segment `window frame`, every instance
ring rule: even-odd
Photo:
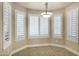
[[[49,23],[50,19],[48,17],[47,21],[48,19],[48,34],[46,34],[42,36],[41,32],[40,33],[40,37],[43,38],[49,38],[50,36],[50,30],[49,32],[50,28],[50,24]],[[40,26],[40,30],[38,31],[41,31],[41,26],[42,25],[38,25]],[[39,16],[42,17],[44,16]],[[39,20],[41,21],[41,19]],[[41,22],[39,23],[41,24]],[[45,19],[44,18],[44,20],[45,20]]]
[[[40,17],[43,17],[39,14],[28,14],[28,39],[36,39],[45,38],[49,38],[49,34],[50,36],[49,32],[50,28],[49,30],[49,17],[48,20],[48,36],[41,36],[40,33]],[[39,36],[30,36],[29,31],[30,30],[29,23],[29,16],[38,16],[39,20],[37,21],[39,21],[38,25],[39,24],[38,26],[39,30],[38,28],[39,33]]]
[[[3,21],[1,22],[3,22],[2,27],[3,25],[3,32],[2,30],[3,34],[3,49],[6,49],[10,46],[11,42],[11,20],[12,16],[11,13],[12,15],[11,9],[12,11],[11,6],[12,5],[8,2],[3,2]],[[11,16],[8,16],[8,24],[9,22],[8,27],[8,40],[5,40],[4,37],[5,33],[4,35],[5,32],[4,31],[4,25],[5,27],[4,22],[5,18],[4,17],[6,17],[4,14],[4,6],[5,8],[4,4],[7,3],[9,9],[8,10],[9,13],[7,13]],[[6,41],[6,42],[5,43],[5,41]]]
[[[79,17],[79,8],[76,6],[73,7],[66,10],[66,14],[67,20],[66,19],[67,30],[66,28],[67,35],[66,33],[67,40],[71,41],[72,42],[78,43],[79,39],[78,38],[79,32],[77,32],[77,34],[75,35],[77,35],[75,39],[72,39],[72,36],[69,35],[71,34],[67,32],[70,30],[68,25],[67,24],[68,21],[70,14],[68,13],[75,9],[78,11],[76,11],[77,13],[77,17],[76,15],[77,19],[76,21],[78,21],[77,23],[77,27],[79,25],[78,17],[79,19],[78,15]],[[69,23],[68,23],[68,24],[72,25]],[[76,29],[79,30],[79,28]],[[67,16],[68,14],[69,16]],[[68,12],[67,13],[67,11],[68,11]]]
[[[15,9],[15,40],[16,42],[20,41],[25,40],[26,32],[26,26],[25,28],[26,24],[26,13],[25,12],[21,10]],[[22,13],[24,17],[24,22],[23,20],[24,24],[23,26],[25,26],[23,28],[25,29],[23,30],[24,32],[23,38],[22,36],[19,40],[17,37],[17,18],[16,20],[17,16],[17,13]]]
[[[38,36],[30,36],[30,22],[29,18],[30,20],[30,15],[33,16],[38,16],[39,19],[39,15],[37,14],[28,14],[28,38],[31,39],[35,38],[33,39],[38,38],[39,38],[39,34],[38,32]],[[39,24],[38,23],[38,25],[39,25]],[[38,26],[38,28],[39,28],[39,27]],[[39,29],[38,30],[39,32]]]
[[[54,13],[52,19],[51,18],[52,22],[51,21],[52,25],[51,24],[52,28],[52,38],[59,38],[57,39],[63,38],[63,13]],[[61,34],[55,34],[54,31],[54,16],[60,16],[61,18],[61,22],[62,20],[61,25]]]

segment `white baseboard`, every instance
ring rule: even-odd
[[[79,56],[79,53],[76,51],[67,47],[63,45],[54,44],[50,44],[50,46],[55,46],[59,47],[64,48],[69,51]]]
[[[64,48],[71,52],[79,56],[79,52],[76,51],[67,47]]]
[[[64,48],[73,53],[79,56],[79,53],[69,48],[64,46],[64,45],[52,44],[37,44],[35,45],[26,45],[23,47],[15,50],[11,52],[10,56],[14,55],[13,54],[18,52],[28,47],[34,47],[47,46],[54,46]]]
[[[27,45],[27,47],[35,47],[46,46],[50,46],[50,44],[37,44],[35,45]]]
[[[38,44],[34,45],[26,45],[23,47],[15,50],[10,53],[10,56],[13,55],[13,54],[18,52],[28,47],[35,47],[46,46],[50,46],[50,44]]]
[[[62,48],[66,48],[65,47],[64,45],[54,44],[50,44],[50,46],[54,46]]]

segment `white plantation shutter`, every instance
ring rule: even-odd
[[[54,25],[53,31],[54,29],[53,34],[53,36],[62,36],[62,15],[60,14],[56,14],[58,15],[54,15],[53,24],[54,22],[53,26]]]
[[[24,28],[25,22],[24,24],[25,18],[25,13],[21,11],[16,10],[16,17],[15,15],[16,19],[16,34],[17,40],[22,40],[24,37]]]
[[[40,36],[48,36],[48,28],[49,30],[48,25],[48,18],[40,17]]]
[[[48,37],[48,18],[44,18],[37,15],[38,16],[34,15],[29,15],[29,37],[35,38],[39,38],[43,37],[41,38]]]
[[[71,41],[78,42],[78,8],[74,8],[74,9],[69,10],[68,14],[69,14],[68,18],[69,17],[67,21],[68,22],[69,21],[68,29],[67,33],[68,31],[68,36],[70,39],[69,40]]]
[[[9,35],[10,31],[9,33],[10,29],[9,31],[10,20],[11,14],[10,10],[11,12],[11,7],[9,3],[8,2],[4,2],[3,5],[3,48],[5,49],[9,47],[10,43]]]
[[[29,35],[32,36],[39,36],[39,17],[37,16],[29,16]]]

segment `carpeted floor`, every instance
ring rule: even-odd
[[[76,56],[76,55],[63,48],[56,47],[48,46],[44,46],[42,47],[29,47],[25,49],[14,54],[12,55],[15,56]]]

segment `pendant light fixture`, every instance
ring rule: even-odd
[[[45,6],[45,12],[43,12],[40,14],[44,17],[48,17],[47,18],[51,16],[53,14],[50,12],[48,12],[47,8],[48,10],[48,3],[46,1]]]

